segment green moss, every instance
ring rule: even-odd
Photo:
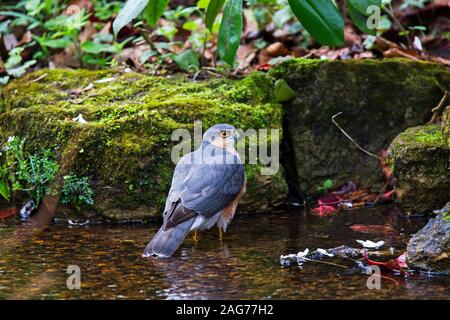
[[[409,148],[413,147],[420,148],[424,148],[432,146],[437,147],[441,147],[445,146],[443,135],[439,124],[432,124],[432,125],[424,126],[408,130],[401,134],[401,139],[402,143],[407,144]]]
[[[448,200],[448,194],[450,194],[450,172],[449,159],[450,153],[449,149],[444,141],[440,125],[436,124],[427,125],[409,128],[395,138],[388,150],[388,160],[390,165],[394,168],[393,172],[397,180],[396,185],[396,194],[404,210],[408,213],[421,213],[437,209],[443,206]]]
[[[63,173],[72,171],[79,176],[89,176],[95,185],[97,211],[109,218],[120,219],[140,218],[161,213],[170,184],[174,166],[170,158],[171,150],[178,142],[170,139],[173,130],[183,128],[193,131],[194,121],[202,120],[204,130],[217,123],[230,123],[241,129],[277,128],[281,130],[282,110],[280,105],[272,102],[272,81],[263,74],[256,73],[241,81],[234,81],[226,79],[216,79],[205,81],[193,81],[180,76],[169,78],[155,77],[133,73],[122,74],[114,70],[106,72],[86,71],[43,70],[14,81],[5,87],[1,94],[0,133],[0,143],[12,135],[26,137],[29,151],[42,147],[52,148],[59,157]],[[257,198],[249,192],[247,202],[252,204],[265,203],[251,207],[252,209],[269,208],[273,195],[277,201],[287,195],[284,186],[278,183],[271,189],[273,194]],[[249,186],[261,189],[261,180],[252,172],[260,167],[247,166]],[[86,125],[71,122],[80,112],[87,121]],[[45,78],[30,85],[30,81],[43,75],[48,74]]]
[[[450,148],[450,105],[444,110],[442,118],[442,129],[443,137],[445,141],[447,144],[448,148]],[[449,161],[450,163],[450,158]]]
[[[450,73],[446,67],[435,64],[401,59],[334,61],[294,59],[273,68],[268,74],[254,73],[242,80],[216,79],[197,81],[180,76],[165,78],[133,73],[122,73],[118,70],[96,71],[41,70],[13,82],[0,90],[0,142],[12,134],[28,137],[29,148],[53,147],[65,171],[75,167],[79,176],[88,175],[96,184],[98,210],[110,217],[135,217],[146,212],[150,214],[160,213],[166,195],[174,165],[170,159],[170,151],[177,142],[170,140],[172,130],[184,127],[192,132],[194,120],[202,120],[204,130],[214,124],[228,122],[243,130],[265,128],[282,129],[283,116],[292,146],[294,172],[288,175],[303,192],[316,192],[316,187],[329,178],[339,185],[350,180],[361,182],[362,186],[384,186],[378,161],[368,157],[353,146],[331,122],[331,117],[339,112],[344,112],[337,120],[357,142],[372,152],[377,152],[388,145],[404,129],[429,121],[430,110],[442,98],[442,89],[450,89]],[[272,177],[260,176],[258,166],[245,166],[251,191],[243,200],[251,210],[271,207],[276,202],[281,202],[287,192],[282,171]],[[296,94],[282,106],[274,101],[273,84],[276,79],[284,79]],[[416,142],[433,144],[438,141],[438,132],[416,135]],[[80,113],[90,122],[86,126],[68,121]],[[391,163],[396,171],[401,169],[398,163]],[[439,169],[444,165],[438,161]]]

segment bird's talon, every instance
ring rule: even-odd
[[[193,240],[196,242],[200,241],[199,240],[199,238],[196,230],[195,229],[193,236]]]

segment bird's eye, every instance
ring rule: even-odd
[[[225,130],[223,130],[220,132],[220,136],[223,138],[228,138],[230,136],[230,132]]]

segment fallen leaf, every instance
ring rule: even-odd
[[[360,224],[356,224],[351,226],[350,225],[350,229],[356,232],[371,234],[383,234],[385,231],[385,226],[383,225],[368,225]]]
[[[262,71],[267,71],[271,69],[269,68],[273,67],[268,63],[262,63],[264,64],[260,64],[257,68],[257,70]]]
[[[9,208],[0,210],[0,220],[6,219],[17,214],[20,210],[21,209],[16,207],[13,207]]]
[[[89,91],[94,88],[94,84],[93,83],[89,83],[86,87],[82,89],[78,89],[70,91],[71,96],[72,95],[76,95],[74,96],[80,95],[85,92]]]
[[[284,79],[280,79],[275,82],[274,90],[274,94],[275,98],[278,102],[283,102],[287,101],[291,99],[295,96],[295,92],[293,90],[289,85]]]
[[[340,187],[336,190],[332,192],[333,194],[338,195],[349,193],[356,191],[358,189],[358,185],[355,183],[351,181],[349,181],[345,183]]]
[[[377,249],[381,247],[386,243],[383,241],[374,242],[370,240],[356,240],[357,243],[361,244],[364,248]]]
[[[338,210],[334,207],[329,205],[321,204],[319,199],[319,206],[315,208],[314,207],[311,211],[312,214],[320,216],[326,216],[331,214],[337,211]]]
[[[289,50],[285,47],[283,43],[279,42],[275,42],[267,47],[266,50],[269,56],[274,57],[285,56],[289,54]]]
[[[72,119],[72,122],[77,122],[81,124],[89,124],[87,123],[89,122],[84,119],[82,114],[79,114],[78,116]],[[70,221],[69,219],[69,225],[70,223],[71,219]]]
[[[309,250],[307,247],[303,252],[301,251],[298,252],[296,258],[297,256],[297,260],[300,261],[304,259],[302,258],[304,258],[309,254]]]
[[[391,271],[397,271],[404,272],[406,268],[408,270],[408,266],[406,262],[406,253],[404,253],[398,257],[394,259],[392,259],[386,262],[380,262],[369,259],[368,255],[366,250],[364,253],[364,258],[369,265],[375,265]]]
[[[320,248],[319,248],[315,251],[318,253],[322,255],[324,255],[330,257],[334,257],[334,255],[333,254],[328,252],[327,250]]]

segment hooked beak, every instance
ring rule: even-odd
[[[241,140],[241,137],[237,132],[234,134],[234,139],[236,143],[238,141]]]

